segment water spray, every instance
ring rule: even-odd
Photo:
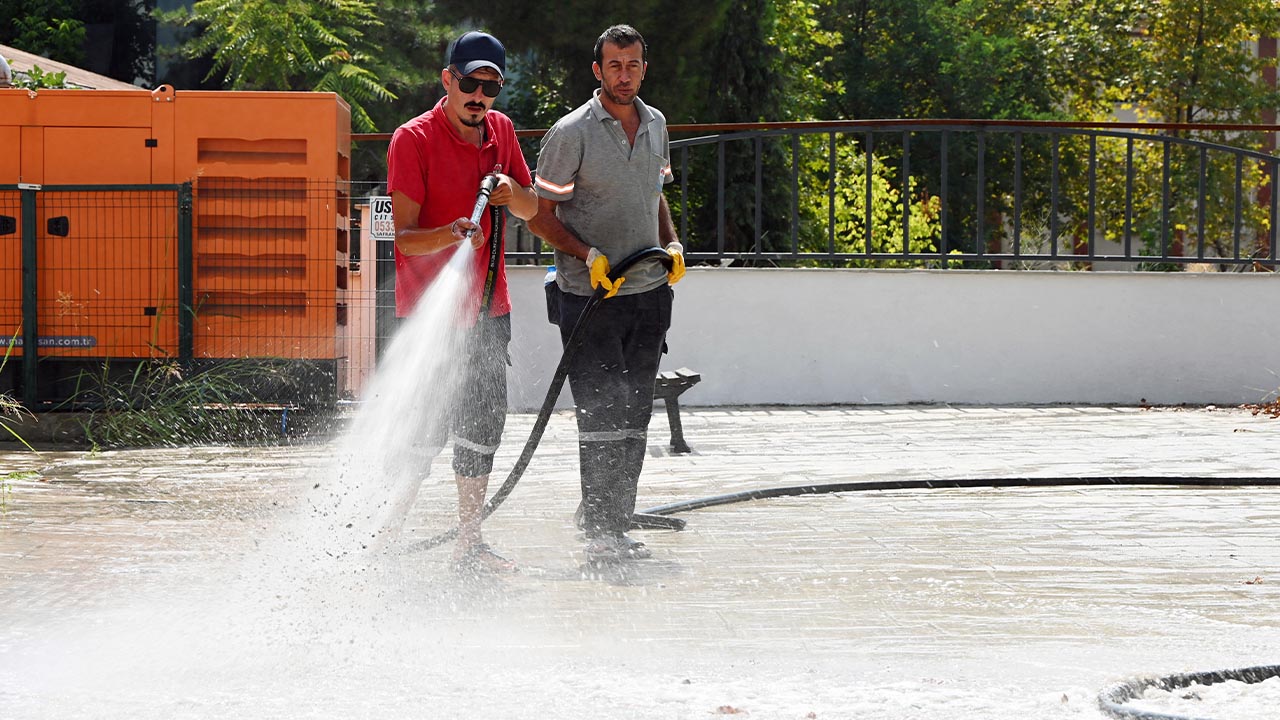
[[[481,520],[488,518],[512,492],[522,476],[539,444],[567,377],[570,361],[583,342],[586,334],[585,330],[607,291],[602,283],[590,297],[575,323],[536,420],[523,450],[507,479],[486,502],[481,512]],[[655,246],[642,249],[619,262],[610,270],[609,279],[615,281],[623,276],[625,272],[637,263],[644,260],[657,260],[670,268],[671,259],[666,250]],[[405,553],[417,552],[436,547],[455,538],[459,529],[455,527],[438,535],[410,544],[403,549]],[[638,518],[640,522],[652,521],[649,527],[680,529],[685,524],[681,519],[653,516]],[[481,200],[477,197],[477,208]]]

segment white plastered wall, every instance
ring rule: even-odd
[[[685,405],[954,403],[959,404],[1235,404],[1271,398],[1280,386],[1280,274],[778,269],[692,268],[677,287],[674,318],[662,369],[686,367],[702,373],[702,382],[681,397]],[[539,407],[561,352],[557,329],[547,322],[542,284],[546,268],[508,267],[514,313],[510,407],[517,411]],[[558,405],[568,406],[567,388]]]

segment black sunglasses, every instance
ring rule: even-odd
[[[500,93],[503,86],[501,82],[492,80],[482,80],[477,78],[460,76],[450,67],[449,71],[457,81],[457,85],[460,91],[465,94],[469,94],[474,93],[477,88],[481,87],[485,96],[491,98],[497,97]]]

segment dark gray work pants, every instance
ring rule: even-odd
[[[575,404],[579,438],[583,526],[589,537],[626,532],[635,508],[638,482],[645,457],[648,425],[652,412],[654,383],[671,318],[673,291],[665,285],[639,294],[617,296],[601,301],[584,331],[582,343],[570,361],[568,377]],[[566,345],[588,297],[562,293],[559,324],[562,340]]]

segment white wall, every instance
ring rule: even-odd
[[[663,369],[687,367],[702,373],[703,381],[681,397],[686,405],[955,403],[960,404],[1178,404],[1235,404],[1259,401],[1280,389],[1280,273],[1175,273],[691,268],[679,286]],[[508,267],[514,314],[510,406],[521,411],[539,407],[561,352],[557,329],[547,322],[542,284],[546,268]],[[568,406],[568,389],[560,397],[560,407]]]

